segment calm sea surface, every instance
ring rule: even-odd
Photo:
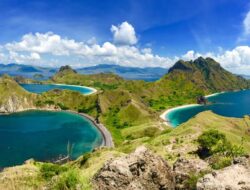
[[[241,90],[243,91],[232,92],[228,92],[209,97],[208,101],[212,103],[206,106],[196,106],[184,108],[176,109],[170,112],[166,115],[166,119],[170,121],[171,125],[175,127],[188,120],[197,114],[201,112],[206,110],[210,110],[217,114],[224,116],[233,117],[237,117],[239,118],[250,114],[250,90]]]
[[[56,158],[60,155],[67,155],[67,147],[68,143],[73,144],[72,153],[72,158],[76,158],[82,154],[90,151],[94,148],[101,145],[102,141],[102,135],[94,125],[87,119],[76,114],[65,112],[34,111],[27,111],[25,112],[16,113],[8,115],[0,115],[0,167],[3,167],[21,164],[26,160],[32,158],[41,161],[47,161]]]
[[[81,86],[76,86],[64,85],[48,84],[20,84],[23,88],[30,92],[34,93],[38,93],[38,94],[54,89],[64,89],[68,90],[77,91],[83,94],[89,94],[93,92],[93,90],[92,89]]]

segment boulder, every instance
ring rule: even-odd
[[[215,171],[210,174],[205,175],[205,176],[198,180],[197,186],[197,190],[250,190],[250,161],[249,157],[242,157],[234,160],[232,165],[223,169]]]
[[[95,189],[106,190],[137,190],[141,189],[146,190],[169,190],[174,189],[174,175],[170,166],[161,157],[154,154],[145,147],[142,146],[137,148],[135,152],[129,155],[114,159],[107,162],[94,177],[93,182]]]
[[[189,186],[192,184],[187,183],[189,182],[187,181],[193,177],[197,177],[203,172],[210,170],[209,164],[199,158],[187,159],[183,158],[179,158],[174,164],[173,166],[173,170],[175,174],[175,179],[176,185],[175,189],[182,190],[187,189],[191,189],[193,188]]]

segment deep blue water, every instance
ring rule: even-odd
[[[89,94],[93,92],[90,88],[88,88],[81,86],[62,85],[50,84],[20,84],[24,89],[30,92],[35,93],[42,94],[40,93],[46,92],[53,89],[65,89],[75,91],[77,91],[83,94]]]
[[[184,108],[177,109],[172,111],[166,115],[166,119],[170,121],[171,125],[175,127],[195,116],[197,114],[201,112],[206,110],[210,110],[217,114],[224,116],[231,117],[236,117],[240,118],[244,116],[245,115],[249,115],[250,113],[250,90],[242,90],[244,91],[232,92],[228,92],[209,97],[207,98],[210,103],[211,101],[211,104],[204,106],[196,106]]]
[[[72,154],[72,158],[76,158],[86,152],[90,151],[94,148],[101,145],[102,141],[102,135],[94,125],[88,120],[76,114],[65,112],[35,111],[27,111],[25,112],[16,113],[8,115],[0,115],[0,167],[3,167],[21,164],[26,160],[32,158],[41,161],[47,161],[56,158],[60,155],[67,155],[67,148],[68,142],[73,145]]]

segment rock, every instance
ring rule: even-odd
[[[197,187],[198,190],[226,190],[224,189],[233,190],[250,190],[250,161],[249,157],[242,157],[234,160],[233,165],[230,166],[217,171],[214,171],[213,174],[208,174],[198,180]]]
[[[175,173],[176,190],[177,189],[191,189],[190,185],[187,183],[190,178],[195,175],[196,176],[197,176],[202,172],[204,172],[210,170],[209,164],[202,160],[197,158],[195,159],[190,159],[188,160],[184,158],[180,158],[174,163],[173,170]]]
[[[147,190],[161,190],[174,189],[174,175],[170,166],[166,162],[166,161],[159,156],[156,155],[143,146],[137,148],[135,152],[129,155],[114,159],[107,162],[94,177],[93,182],[95,189],[106,190],[136,190],[140,189]]]
[[[61,66],[59,70],[59,74],[61,72],[62,73],[63,72],[67,72],[78,73],[76,71],[72,69],[69,65],[64,65],[66,66]]]

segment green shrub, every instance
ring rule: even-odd
[[[42,177],[47,180],[51,179],[53,176],[58,175],[68,170],[67,169],[66,167],[55,164],[49,163],[45,163],[41,166],[40,170]]]
[[[91,156],[91,154],[89,153],[85,153],[82,157],[82,158],[80,162],[81,167],[82,166],[85,165],[85,164]]]
[[[77,170],[73,169],[74,170],[71,170],[63,174],[59,177],[58,181],[54,184],[52,189],[57,190],[75,190],[77,189],[77,185],[80,184],[80,178],[79,174]]]
[[[224,168],[231,165],[232,159],[233,158],[229,156],[225,156],[219,155],[221,156],[217,156],[214,158],[214,162],[210,164],[212,168],[217,170],[220,169]]]
[[[219,152],[224,152],[228,150],[230,150],[231,146],[230,142],[228,142],[225,135],[217,130],[212,129],[205,132],[198,138],[199,148],[199,152],[201,157],[208,156],[212,155]]]
[[[68,110],[69,108],[63,104],[61,103],[56,104],[63,110]]]

